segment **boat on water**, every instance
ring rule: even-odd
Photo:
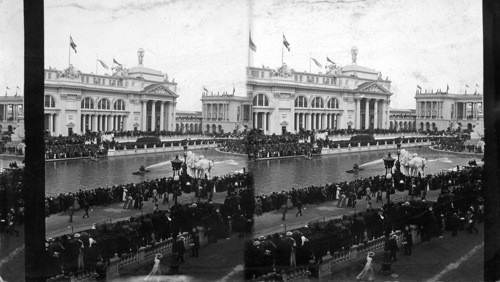
[[[149,170],[146,170],[142,171],[138,171],[132,173],[135,175],[143,175],[151,171]]]
[[[359,169],[354,169],[348,170],[345,172],[350,173],[356,173],[363,170],[363,168],[357,168]]]

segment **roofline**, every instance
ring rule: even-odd
[[[44,88],[65,88],[70,89],[85,90],[89,91],[89,90],[105,92],[112,92],[116,93],[125,94],[144,95],[149,93],[142,92],[142,90],[140,91],[135,91],[116,89],[112,89],[100,88],[90,87],[78,85],[79,86],[61,85],[60,84],[54,85],[48,84],[44,84]],[[176,99],[180,96],[176,94],[170,94],[173,95]],[[162,94],[157,94],[160,95]]]

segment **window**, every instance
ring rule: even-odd
[[[254,97],[253,102],[253,106],[269,106],[269,101],[266,95],[262,94],[258,94],[258,95]]]
[[[44,98],[44,103],[46,108],[55,108],[55,99],[50,95],[45,95]]]
[[[98,109],[102,109],[109,110],[110,108],[110,104],[109,100],[105,99],[101,99],[98,103]]]
[[[125,104],[123,100],[119,100],[115,102],[114,105],[114,110],[125,110]]]
[[[337,108],[339,107],[338,100],[336,98],[332,98],[328,101],[327,106],[327,108]]]
[[[298,107],[305,107],[303,108],[307,107],[307,101],[306,97],[302,96],[300,96],[295,99],[295,105],[293,106]]]
[[[89,83],[89,77],[84,78],[86,79],[86,83]]]
[[[48,75],[48,79],[51,79],[51,75],[52,75],[49,71]]]
[[[84,109],[94,109],[94,104],[92,99],[90,98],[86,98],[82,100],[81,104],[81,108]]]
[[[324,108],[324,102],[322,98],[318,97],[317,97],[313,99],[311,106],[313,108]]]

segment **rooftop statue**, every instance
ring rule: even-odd
[[[74,79],[78,79],[81,73],[81,72],[75,68],[71,63],[68,68],[63,70],[60,74],[63,77]]]
[[[283,63],[283,65],[275,70],[272,71],[272,75],[275,76],[287,77],[291,77],[293,74],[294,70],[288,67],[286,63]]]
[[[115,65],[117,66],[112,67],[113,72],[112,76],[120,77],[124,77],[128,75],[128,69],[120,65]]]

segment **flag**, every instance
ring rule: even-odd
[[[335,65],[335,63],[327,57],[327,62],[331,62],[330,63]]]
[[[446,93],[448,93],[449,87],[448,83],[447,85],[447,88]]]
[[[468,84],[465,85],[468,89],[469,85]]]
[[[106,69],[106,70],[110,68],[103,62],[103,61],[98,59],[99,62],[101,63],[102,67]]]
[[[283,44],[288,50],[289,52],[290,50],[290,44],[287,40],[285,36],[283,34]]]
[[[203,87],[203,90],[206,92],[208,92],[208,89],[205,87]]]
[[[257,47],[256,46],[253,42],[251,38],[251,35],[249,35],[249,46],[252,51],[256,52]]]
[[[17,89],[20,89],[19,86],[16,86]]]
[[[75,51],[76,54],[77,52],[76,48],[77,46],[74,42],[71,36],[70,37],[70,47],[73,48],[74,52]]]
[[[419,90],[423,90],[422,89],[418,84],[417,87]]]
[[[11,90],[10,89],[7,85],[6,88],[7,90]]]
[[[113,58],[113,63],[118,65],[121,66],[123,65],[119,63]]]
[[[313,60],[318,67],[322,68],[322,66],[316,59],[312,58],[309,59]]]
[[[480,87],[478,86],[480,85],[476,84],[477,87]]]
[[[233,85],[233,93],[232,93],[234,96],[235,92],[235,87]]]

